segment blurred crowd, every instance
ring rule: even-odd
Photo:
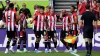
[[[78,10],[77,11],[79,15],[82,15],[86,10],[85,6],[87,5],[85,4],[90,4],[90,10],[94,13],[96,13],[94,14],[98,17],[96,18],[100,20],[100,0],[77,0],[77,8]]]

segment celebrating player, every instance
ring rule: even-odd
[[[15,38],[16,26],[16,19],[17,21],[16,17],[16,13],[13,11],[14,5],[15,4],[11,3],[9,5],[9,10],[5,12],[6,25],[7,33],[8,40],[7,43],[5,53],[7,54],[9,50],[10,43],[12,39],[13,38],[14,38],[13,43],[10,50],[13,52],[14,52],[13,47],[14,46],[15,46],[17,38]]]
[[[50,6],[46,6],[46,10],[45,15],[46,19],[45,20],[44,31],[45,31],[44,38],[45,51],[45,53],[48,53],[49,52],[48,49],[49,44],[47,43],[49,42],[48,39],[48,28],[47,30],[48,26],[47,16],[50,15],[50,11],[51,7]]]
[[[72,35],[75,39],[76,38],[78,34],[78,29],[77,31],[78,27],[77,29],[78,25],[78,17],[75,11],[75,9],[76,9],[74,5],[72,5],[70,10],[71,10],[72,15],[71,16],[71,25]],[[77,43],[76,40],[74,44],[72,44],[72,47],[74,51],[72,52],[76,53],[77,51]]]
[[[49,46],[49,52],[51,52],[51,43],[50,45],[51,37],[54,43],[54,49],[57,53],[58,52],[57,48],[57,44],[56,31],[56,23],[57,17],[54,13],[54,9],[52,9],[54,8],[50,9],[50,15],[47,16],[48,26],[49,26],[48,29],[48,34],[49,44],[48,42]]]
[[[17,48],[17,52],[21,52],[23,51],[20,51],[20,46],[23,40],[23,45],[24,49],[23,53],[24,52],[27,52],[26,47],[26,39],[27,41],[26,36],[26,29],[25,31],[26,27],[26,19],[27,17],[25,15],[25,10],[23,9],[21,14],[20,15],[20,19],[18,23],[19,25],[18,24],[19,28],[18,26],[19,35],[19,39]]]
[[[44,6],[40,6],[40,13],[36,15],[35,16],[31,22],[32,23],[35,19],[36,21],[36,29],[35,27],[36,31],[35,33],[36,37],[35,47],[35,51],[34,52],[38,53],[39,51],[38,52],[39,44],[41,39],[41,35],[45,36],[44,35],[44,25],[45,17],[44,10]]]
[[[67,42],[64,41],[65,37],[68,36],[69,26],[68,26],[70,22],[71,17],[67,14],[66,10],[62,10],[61,12],[59,21],[62,22],[62,26],[61,35],[60,41],[61,39],[61,41],[65,46],[67,49],[63,52],[68,52],[68,48],[69,50]]]

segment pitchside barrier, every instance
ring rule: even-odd
[[[34,33],[35,32],[31,29],[26,29],[27,37],[27,49],[30,50],[34,50],[35,41],[36,39]],[[0,29],[0,51],[3,50],[5,50],[6,45],[7,41],[6,29]],[[98,33],[95,34],[94,32],[93,37],[94,37],[93,40],[93,50],[100,50],[100,29],[98,29]],[[82,30],[78,37],[77,42],[78,50],[85,50],[85,43],[83,37],[83,33]],[[65,47],[60,40],[60,31],[62,30],[58,28],[56,32],[57,32],[57,44],[58,50],[65,50]],[[44,50],[44,45],[43,40],[44,42],[43,36],[40,43],[40,48],[38,49],[43,50]],[[51,43],[51,46],[54,47],[53,43]],[[14,48],[16,51],[16,46]],[[22,46],[21,45],[21,47],[22,47]]]

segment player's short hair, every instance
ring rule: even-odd
[[[51,6],[47,6],[45,7],[51,9]]]
[[[88,4],[84,7],[86,7],[86,9],[90,9],[90,4]]]
[[[46,8],[43,6],[39,6],[41,7],[39,8],[44,10]]]
[[[9,6],[9,8],[14,8],[14,4],[12,3],[10,3]]]
[[[40,5],[36,5],[38,4],[34,5],[34,9],[40,8]]]
[[[74,5],[70,6],[74,9],[76,9],[76,7]]]
[[[21,5],[26,6],[26,4],[24,3]]]

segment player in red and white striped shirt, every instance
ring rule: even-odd
[[[48,53],[48,45],[49,47],[48,41],[49,43],[48,38],[48,30],[47,32],[48,28],[47,30],[48,26],[48,24],[47,17],[45,21],[44,28],[45,33],[44,36],[44,41],[45,49],[45,53]],[[46,6],[45,18],[46,17],[49,15],[50,15],[50,11],[51,7],[50,6]]]
[[[26,25],[27,27],[26,22],[27,24],[26,19],[27,17],[25,15],[25,10],[23,9],[21,14],[20,15],[20,19],[18,23],[18,25],[19,37],[17,49],[17,52],[21,52],[23,51],[20,51],[20,46],[22,42],[23,44],[23,48],[24,48],[23,52],[28,52],[27,51],[26,46],[26,39],[27,41],[26,34]]]
[[[54,49],[57,53],[59,51],[55,48],[57,48],[57,44],[56,31],[56,25],[57,17],[55,13],[54,14],[54,9],[52,9],[54,8],[50,9],[50,15],[47,16],[48,26],[48,37],[49,41],[51,41],[51,37],[54,43]],[[49,43],[48,42],[49,46],[49,52],[51,52],[51,44]]]
[[[95,14],[98,19],[99,16],[99,6],[97,5],[97,1],[96,0],[92,0],[94,1],[90,3],[90,7],[91,11]]]
[[[16,30],[16,20],[17,22],[16,13],[13,11],[14,5],[15,4],[11,3],[9,5],[9,10],[5,12],[6,25],[7,33],[8,41],[7,42],[6,49],[5,53],[8,53],[10,45],[10,43],[13,37],[14,39],[13,43],[11,47],[15,46],[17,38],[15,38],[16,34],[15,36]],[[15,50],[11,49],[12,52],[15,52],[13,51]]]
[[[44,10],[44,6],[40,6],[40,13],[35,15],[35,17],[31,20],[31,24],[35,19],[35,25],[36,33],[35,31],[36,38],[35,47],[35,51],[34,52],[38,53],[39,51],[38,52],[39,44],[41,39],[41,35],[45,36],[44,35],[44,25],[45,17]]]
[[[77,8],[73,5],[72,5],[70,10],[71,10],[72,15],[71,16],[71,24],[72,36],[77,37],[78,35],[78,16],[75,10]],[[72,44],[72,48],[74,53],[77,53],[77,43],[76,40],[74,44]]]
[[[67,35],[68,37],[69,26],[71,19],[71,18],[66,11],[67,10],[63,10],[61,11],[60,20],[58,21],[62,22],[62,28],[60,38],[61,42],[65,45],[66,49],[64,52],[68,52],[69,48],[68,45],[69,44],[64,41],[64,40]]]

